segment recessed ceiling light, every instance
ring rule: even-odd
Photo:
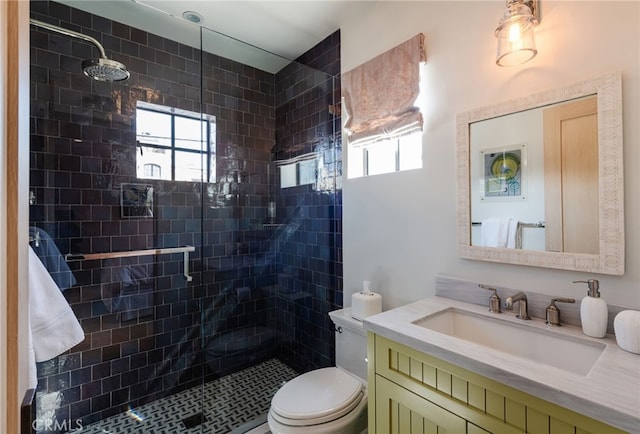
[[[192,11],[187,11],[183,12],[182,17],[188,21],[198,24],[202,23],[204,19],[202,15],[196,12]]]

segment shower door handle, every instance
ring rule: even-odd
[[[191,282],[193,279],[189,272],[189,250],[185,250],[183,253],[184,263],[183,269],[183,273],[184,277],[187,282]]]

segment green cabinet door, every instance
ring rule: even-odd
[[[376,410],[376,434],[442,434],[446,433],[455,434],[466,433],[466,421],[423,398],[379,376],[376,376],[376,398],[375,402]]]

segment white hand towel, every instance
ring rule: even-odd
[[[521,233],[519,221],[515,219],[508,219],[508,231],[506,248],[512,248],[517,249],[521,248]]]
[[[40,362],[48,360],[61,354],[70,349],[84,340],[84,333],[70,306],[52,278],[31,247],[29,253],[29,312],[30,334],[29,339],[33,347],[33,362]],[[35,366],[29,366],[30,371],[35,371]]]
[[[490,247],[498,247],[503,248],[507,246],[509,231],[509,219],[490,218],[483,221],[481,225],[481,242],[483,246]]]

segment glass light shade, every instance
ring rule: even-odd
[[[530,8],[517,0],[511,2],[505,11],[497,29],[496,28],[495,35],[498,39],[496,64],[500,66],[515,66],[526,62],[532,58],[538,53],[535,45],[534,28],[537,23],[536,19],[532,14]]]

